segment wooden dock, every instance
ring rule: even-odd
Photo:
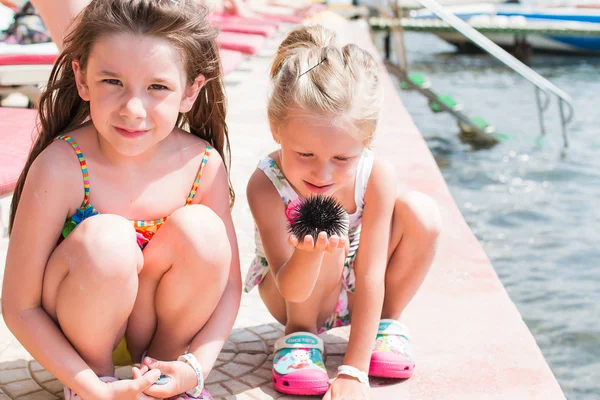
[[[577,22],[529,22],[521,18],[503,17],[502,18],[494,17],[490,18],[480,18],[470,21],[466,21],[471,27],[482,33],[498,33],[524,35],[532,34],[558,36],[579,36],[600,37],[600,24]],[[432,33],[452,33],[457,30],[449,24],[437,18],[403,18],[399,19],[378,17],[373,17],[368,19],[370,27],[375,30],[387,30],[393,27],[401,26],[404,30],[409,31]]]

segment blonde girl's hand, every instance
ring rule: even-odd
[[[295,235],[291,234],[288,237],[288,243],[293,247],[299,250],[310,252],[321,252],[325,251],[332,253],[340,249],[346,248],[347,238],[334,235],[328,238],[327,232],[322,231],[318,235],[316,243],[311,235],[306,235],[303,240],[300,241]]]
[[[160,371],[158,370],[142,375],[138,374],[138,376],[134,373],[133,379],[120,380],[118,381],[108,383],[109,391],[110,393],[108,397],[115,400],[152,400],[156,398],[143,393],[145,391],[153,385],[156,380],[160,377]]]
[[[356,379],[348,376],[341,375],[335,379],[324,396],[322,400],[370,400],[370,389],[368,385],[360,382]]]
[[[162,385],[152,385],[143,391],[146,395],[162,399],[171,397],[185,392],[198,384],[198,379],[195,371],[191,366],[184,362],[180,361],[174,361],[168,362],[155,360],[149,357],[146,357],[139,369],[133,366],[133,375],[135,379],[138,376],[144,376],[155,371],[160,371],[159,375],[165,375],[169,378],[166,383]]]

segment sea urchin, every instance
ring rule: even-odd
[[[316,243],[319,232],[325,231],[330,238],[332,235],[347,236],[349,224],[348,214],[340,204],[331,196],[316,195],[303,199],[300,198],[290,203],[286,212],[289,223],[288,231],[296,236],[300,241],[307,235],[311,235]]]

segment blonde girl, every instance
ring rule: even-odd
[[[235,320],[241,295],[238,249],[230,212],[233,199],[226,163],[229,151],[224,97],[215,29],[204,19],[207,11],[192,0],[94,0],[81,12],[66,39],[39,105],[39,132],[14,193],[10,225],[10,238],[2,295],[3,316],[10,330],[30,353],[65,385],[65,399],[211,398],[202,381],[210,371]],[[116,380],[114,366],[142,361],[140,368],[133,368],[133,380]]]
[[[375,156],[371,148],[382,104],[382,88],[378,78],[379,66],[369,53],[352,44],[341,47],[335,46],[333,34],[320,26],[302,26],[293,30],[280,46],[271,70],[272,90],[268,105],[268,114],[272,135],[280,148],[260,161],[247,187],[248,201],[257,227],[256,238],[257,254],[244,283],[246,292],[258,285],[261,297],[274,317],[285,326],[285,336],[276,342],[272,376],[275,388],[284,393],[310,395],[324,394],[326,399],[369,399],[367,375],[394,378],[409,378],[415,366],[410,345],[408,329],[399,320],[403,311],[425,278],[433,258],[439,231],[440,217],[435,203],[424,194],[408,191],[398,196],[398,181],[392,168]],[[347,238],[321,232],[315,242],[311,236],[298,238],[289,233],[286,209],[301,199],[317,194],[333,196],[349,214],[350,226]],[[349,324],[353,320],[347,352],[337,377],[330,386],[323,362],[323,341],[316,334],[335,327]]]

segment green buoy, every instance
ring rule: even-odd
[[[430,88],[430,84],[429,80],[419,73],[410,73],[412,74],[408,74],[408,81],[413,85],[418,87],[422,89]],[[401,82],[401,88],[407,90],[405,89],[410,89],[410,85],[406,82],[402,81],[404,82]]]
[[[448,95],[441,95],[437,97],[437,101],[430,101],[429,104],[430,109],[434,112],[437,113],[445,111],[440,105],[439,103],[443,104],[448,108],[457,111],[462,109],[462,105],[458,104],[456,100],[452,96]]]
[[[544,146],[548,143],[545,137],[543,136],[537,136],[535,140],[535,145],[539,147],[543,147]]]
[[[514,135],[512,134],[502,133],[498,132],[494,132],[493,135],[495,138],[502,142],[505,141],[514,139]]]

